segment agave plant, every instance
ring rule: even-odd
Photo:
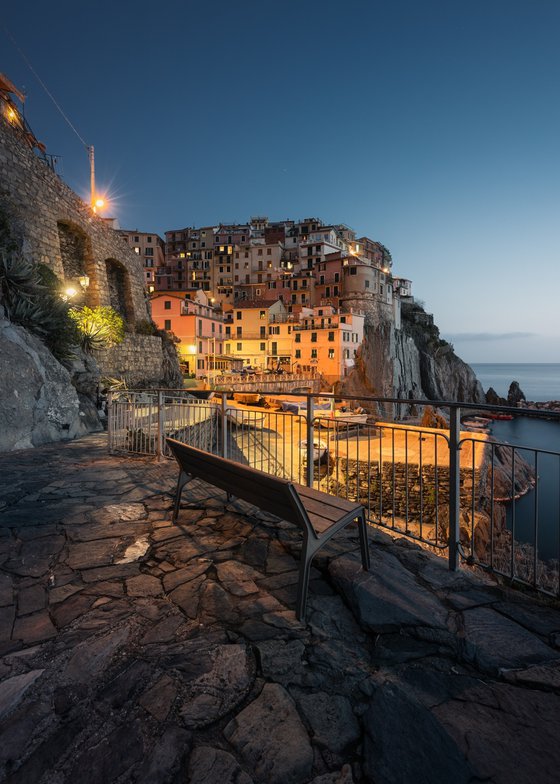
[[[36,265],[18,252],[8,252],[0,247],[0,290],[3,302],[9,315],[16,302],[22,299],[30,300],[40,297],[45,290],[40,281]]]
[[[116,311],[109,307],[100,306],[92,309],[87,307],[79,309],[70,309],[69,314],[76,326],[79,336],[80,345],[84,351],[90,352],[107,348],[119,344],[124,338],[124,323],[122,318]]]

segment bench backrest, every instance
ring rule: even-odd
[[[305,528],[310,528],[310,524],[291,482],[285,479],[272,476],[251,467],[203,451],[170,438],[166,438],[167,443],[181,468],[186,474],[203,479],[225,491],[281,518]]]

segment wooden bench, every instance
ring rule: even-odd
[[[166,438],[167,443],[178,463],[180,470],[174,504],[173,523],[177,521],[183,488],[191,479],[198,478],[225,491],[229,500],[233,496],[244,500],[259,508],[300,527],[303,533],[303,542],[298,584],[296,613],[299,620],[304,620],[305,614],[311,561],[319,549],[338,531],[354,521],[358,521],[362,564],[367,571],[370,565],[365,512],[363,506],[263,472],[184,444],[174,439]]]

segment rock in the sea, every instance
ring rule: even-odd
[[[509,388],[508,392],[507,401],[508,405],[517,405],[518,403],[526,401],[526,398],[517,381],[512,381]]]
[[[486,400],[486,403],[490,405],[503,406],[507,404],[507,401],[503,398],[499,396],[492,386],[487,391],[485,396]]]

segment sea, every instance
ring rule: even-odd
[[[486,392],[491,386],[500,397],[507,397],[509,386],[513,380],[518,382],[525,396],[528,401],[539,402],[554,400],[560,400],[560,364],[556,363],[524,364],[511,363],[469,363]]]
[[[538,480],[538,494],[533,490],[515,503],[515,537],[521,541],[533,543],[537,534],[539,556],[544,559],[558,559],[560,555],[560,456],[560,423],[555,421],[517,417],[511,421],[498,421],[492,424],[492,434],[496,440],[519,446],[529,446],[539,451],[537,467]],[[527,400],[533,402],[560,401],[560,364],[550,363],[529,364],[511,363],[470,363],[485,391],[492,386],[499,396],[506,397],[510,385],[513,380],[517,381]],[[519,450],[521,455],[535,467],[535,452],[531,450]],[[507,523],[511,530],[513,523],[512,507],[507,510]]]

